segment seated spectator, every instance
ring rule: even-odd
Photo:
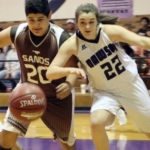
[[[0,79],[4,78],[7,79],[5,78],[10,78],[19,79],[20,77],[20,66],[19,62],[5,62],[5,69],[1,71],[0,72]],[[12,49],[9,50],[6,56],[6,60],[14,60],[14,61],[18,60],[17,52],[16,51],[14,46],[12,44]]]
[[[1,61],[5,60],[5,55],[3,51],[3,48],[0,48],[0,59]],[[0,71],[4,69],[4,66],[5,62],[0,62]]]
[[[140,19],[140,23],[141,27],[137,32],[137,34],[145,36],[146,34],[147,28],[149,27],[150,21],[148,17],[143,17]]]
[[[70,36],[74,34],[76,29],[76,25],[74,20],[72,19],[68,19],[66,22],[66,30],[65,28],[66,32],[68,32]]]

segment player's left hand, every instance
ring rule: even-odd
[[[72,89],[70,84],[68,82],[64,82],[60,84],[56,87],[56,94],[57,98],[61,100],[65,98],[70,95],[71,91],[71,89]]]

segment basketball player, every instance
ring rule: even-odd
[[[53,131],[55,138],[58,138],[61,144],[63,150],[74,150],[74,144],[75,140],[73,122],[73,104],[71,92],[71,88],[74,83],[76,78],[75,75],[64,78],[57,80],[51,82],[47,80],[46,75],[46,71],[48,67],[58,51],[58,47],[62,44],[63,41],[69,37],[67,33],[65,33],[63,29],[49,22],[51,18],[51,12],[47,0],[25,0],[25,11],[27,19],[27,23],[23,23],[19,25],[10,27],[0,32],[0,47],[6,46],[12,43],[15,45],[19,58],[21,66],[21,82],[26,82],[26,81],[37,84],[44,90],[48,100],[46,112],[42,117],[43,122],[45,123],[47,127]],[[12,115],[8,109],[5,119],[3,129],[0,135],[0,150],[14,150],[18,149],[15,144],[17,140],[18,135],[24,135],[26,132],[29,124],[22,122],[18,120]]]
[[[105,126],[112,124],[116,116],[117,117],[121,106],[123,106],[132,120],[140,131],[144,133],[150,137],[150,98],[147,89],[139,75],[137,69],[135,62],[127,55],[123,49],[119,46],[118,41],[128,43],[131,45],[136,45],[142,47],[146,49],[150,49],[150,38],[140,36],[135,33],[131,32],[126,29],[122,27],[117,25],[103,24],[100,23],[98,10],[96,6],[92,4],[88,3],[87,4],[83,4],[77,8],[75,16],[77,21],[78,29],[75,34],[66,41],[64,43],[57,54],[46,73],[47,78],[51,80],[57,79],[61,77],[67,76],[70,74],[75,74],[80,77],[85,78],[87,73],[90,84],[93,88],[93,103],[91,109],[91,113],[90,117],[91,123],[91,132],[94,144],[97,150],[109,150],[109,142],[107,134],[105,130]],[[68,67],[63,67],[67,60],[73,55],[78,57],[82,64],[84,69],[80,68]]]

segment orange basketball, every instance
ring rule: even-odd
[[[10,110],[13,116],[14,116],[19,120],[25,122],[29,122],[34,120],[42,116],[46,109],[47,103],[47,101],[45,95],[43,91],[38,85],[26,82],[19,84],[12,92],[9,99],[9,104]]]

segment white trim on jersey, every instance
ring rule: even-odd
[[[50,26],[50,31],[53,32],[53,33],[55,36],[57,40],[57,46],[59,47],[60,38],[64,30],[58,26],[54,24],[50,23],[49,22]],[[17,30],[16,33],[14,43],[15,43],[17,37],[21,31],[24,31],[22,30],[28,26],[28,23],[23,23],[19,25]],[[42,42],[46,39],[45,38],[42,40],[43,41],[39,43],[41,44],[36,45],[33,43],[31,39],[30,39],[33,45],[37,47],[40,45],[42,44],[40,43],[44,43]],[[47,37],[46,35],[45,37]]]

